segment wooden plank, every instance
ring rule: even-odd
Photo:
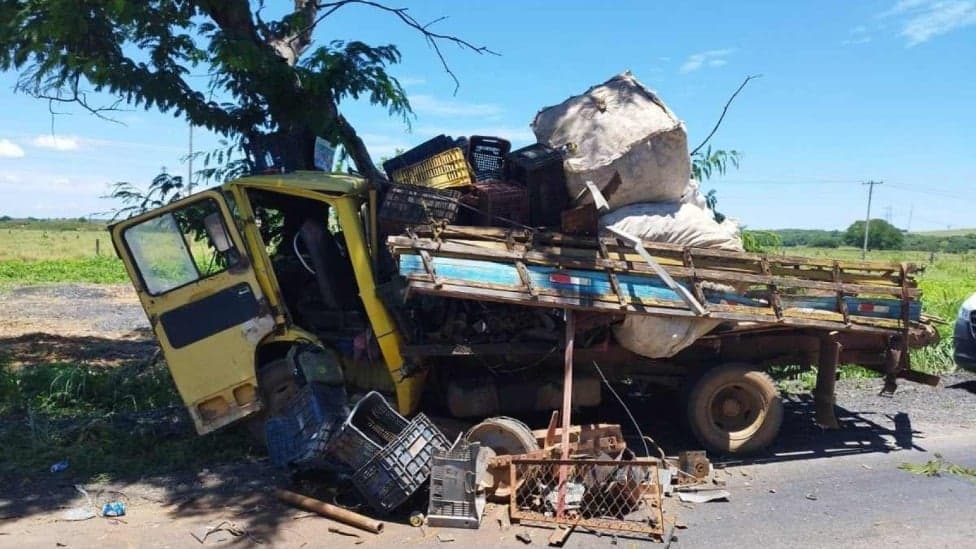
[[[578,310],[617,312],[621,310],[619,304],[612,300],[608,301],[541,295],[535,300],[529,300],[523,292],[502,288],[473,288],[467,285],[457,285],[445,280],[439,289],[431,282],[412,278],[410,282],[410,289],[419,293],[464,299],[516,304],[550,308],[570,308]],[[826,320],[815,316],[808,318],[801,314],[793,314],[787,309],[783,324],[791,326],[887,334],[900,330],[900,322],[896,322],[896,326],[887,328],[874,323],[880,319],[865,319],[865,323],[861,325],[859,317],[852,317],[852,323],[849,327],[840,320]],[[770,315],[736,311],[734,307],[722,307],[711,310],[710,318],[733,321],[768,323],[776,323],[776,318]],[[681,317],[697,317],[693,312],[684,309],[648,306],[632,301],[623,310],[628,313],[634,314]]]
[[[408,238],[390,237],[394,255],[409,250],[423,250],[434,251],[444,256],[511,261],[519,259],[529,263],[544,265],[558,265],[562,267],[596,270],[613,269],[617,271],[656,274],[653,269],[639,262],[621,261],[595,257],[582,260],[563,254],[552,254],[535,251],[514,252],[504,249],[486,248],[450,241],[437,243],[422,238],[412,243]],[[785,288],[811,289],[854,294],[872,294],[889,295],[901,297],[907,290],[908,297],[918,297],[921,291],[915,288],[904,289],[900,287],[813,281],[798,278],[760,274],[734,273],[702,268],[691,269],[681,266],[667,268],[670,276],[681,279],[690,279],[696,276],[704,280],[731,284],[746,283],[761,285],[775,285]],[[832,273],[824,273],[833,278]]]
[[[515,240],[531,240],[541,243],[557,243],[582,248],[597,248],[595,238],[575,237],[547,231],[530,231],[523,229],[510,229],[490,227],[447,226],[440,233],[443,238],[474,237],[478,239],[492,239],[504,241],[509,238],[510,233]],[[702,248],[691,248],[696,257],[709,257],[757,261],[762,257],[767,257],[771,265],[798,266],[817,266],[828,270],[832,268],[834,260],[796,256],[783,256]],[[841,264],[844,270],[856,269],[895,273],[901,270],[899,264],[891,262],[855,260],[843,260]],[[655,242],[645,242],[645,246],[649,251],[660,250],[669,250],[675,253],[681,253],[687,246]],[[905,263],[905,272],[910,274],[920,270],[917,265]],[[416,234],[427,236],[433,233],[427,228],[419,227]],[[611,245],[614,239],[606,239]]]
[[[727,272],[739,272],[753,274],[760,274],[759,255],[753,254],[756,258],[734,260],[699,257],[703,250],[696,248],[683,248],[667,251],[652,248],[650,251],[657,262],[662,265],[683,266],[684,249],[696,257],[696,262],[699,268],[712,268]],[[772,260],[770,264],[770,272],[774,275],[805,278],[811,280],[833,281],[832,270],[819,268],[803,268],[793,265],[779,265],[778,261]],[[842,274],[842,282],[855,284],[868,283],[873,285],[899,287],[903,285],[899,277],[890,277],[891,270],[884,270],[881,275],[868,272],[851,272]],[[598,249],[535,245],[534,251],[570,259],[596,260],[600,257]],[[470,246],[476,249],[505,248],[500,242],[488,240],[473,240],[451,239],[452,243]],[[616,245],[608,247],[608,251],[618,253],[623,261],[640,262],[641,258],[629,248],[622,248]],[[905,281],[911,288],[916,286],[914,280],[910,278]]]
[[[617,296],[621,306],[626,306],[628,300],[626,296],[622,293],[616,271],[614,267],[611,266],[606,268],[613,289]],[[609,256],[609,252],[604,242],[600,239],[599,244],[601,259],[610,260]]]

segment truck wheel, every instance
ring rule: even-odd
[[[264,405],[262,410],[249,416],[245,421],[249,435],[262,446],[266,445],[265,421],[269,417],[280,414],[285,408],[287,404],[297,392],[298,386],[295,382],[291,367],[287,359],[282,358],[271,362],[261,367],[258,372],[258,389]]]
[[[771,444],[778,434],[783,418],[783,406],[779,392],[773,381],[766,373],[746,364],[727,364],[707,370],[691,387],[686,410],[690,427],[694,435],[708,450],[719,453],[747,454],[758,452]]]

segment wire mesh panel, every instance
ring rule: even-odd
[[[510,470],[510,483],[517,488],[511,492],[510,517],[520,521],[574,525],[591,529],[663,536],[662,488],[660,483],[657,463],[644,461],[585,460],[548,460],[512,459]]]

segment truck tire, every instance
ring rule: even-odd
[[[777,436],[783,420],[783,405],[778,389],[769,375],[748,364],[727,364],[706,370],[690,389],[686,411],[689,425],[695,437],[710,451],[723,454],[751,454],[761,451],[771,444]]]
[[[248,433],[254,441],[262,446],[266,445],[265,423],[267,418],[277,415],[283,411],[286,405],[297,392],[298,386],[295,382],[290,363],[287,359],[283,358],[269,362],[258,369],[258,390],[263,402],[263,409],[249,416],[244,420]]]

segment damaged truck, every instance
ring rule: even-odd
[[[568,341],[579,366],[571,388],[573,406],[598,406],[604,389],[592,366],[595,361],[610,381],[634,393],[659,385],[682,389],[684,408],[676,412],[706,449],[722,453],[753,453],[770,446],[780,430],[784,406],[768,370],[778,365],[817,366],[817,423],[835,427],[833,391],[838,364],[858,364],[885,374],[885,389],[893,392],[897,378],[932,384],[939,380],[910,368],[909,350],[934,343],[939,336],[922,313],[915,265],[791,257],[743,252],[736,231],[711,220],[687,171],[687,146],[681,124],[655,96],[626,74],[540,113],[533,126],[540,143],[512,152],[504,139],[479,136],[456,140],[440,136],[384,165],[393,183],[368,181],[354,175],[320,172],[270,173],[240,178],[111,226],[113,242],[131,278],[195,428],[201,435],[238,421],[248,422],[263,434],[265,420],[284,413],[302,381],[299,369],[338,390],[336,398],[379,391],[405,416],[423,409],[467,419],[558,409],[563,400],[562,355]]]

